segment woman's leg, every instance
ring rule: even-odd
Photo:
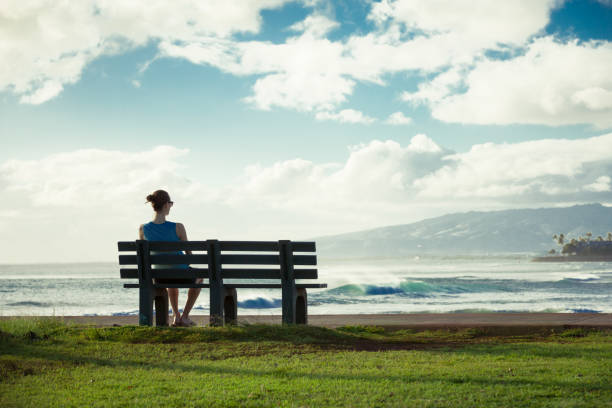
[[[181,320],[181,316],[178,307],[178,296],[179,292],[178,288],[167,288],[168,295],[173,314],[174,323],[176,323]]]
[[[182,319],[187,320],[190,312],[195,302],[198,297],[201,290],[200,288],[190,288],[188,292],[188,297],[183,311],[182,318]],[[197,278],[196,283],[202,283],[203,279],[198,279]]]

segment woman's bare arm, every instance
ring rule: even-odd
[[[176,226],[176,231],[178,238],[182,241],[188,241],[186,230],[183,224],[181,223],[177,223]],[[186,251],[185,250],[186,254],[190,255],[193,253],[190,251]]]
[[[139,238],[140,240],[144,240],[145,239],[144,237],[143,226],[145,225],[140,225],[139,230]]]

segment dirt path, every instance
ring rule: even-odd
[[[309,315],[309,324],[331,328],[350,325],[371,326],[379,326],[391,329],[420,329],[461,328],[557,328],[587,327],[602,328],[612,328],[612,314],[582,313],[462,313],[458,314],[388,314],[332,315]],[[89,324],[101,327],[117,325],[133,325],[138,323],[137,316],[65,316],[64,319],[68,322],[79,324]],[[278,315],[247,315],[238,317],[239,323],[248,324],[280,324],[282,318]],[[192,315],[191,318],[200,325],[208,324],[208,315]],[[5,316],[0,319],[12,318]]]

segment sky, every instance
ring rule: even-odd
[[[0,200],[1,263],[115,261],[117,241],[136,239],[138,226],[153,217],[144,197],[159,187],[168,191],[175,203],[169,220],[185,223],[189,239],[262,240],[303,239],[417,221],[453,212],[563,206],[596,202],[612,206],[612,3],[608,0],[469,0],[275,0],[209,1],[3,0],[0,4]]]

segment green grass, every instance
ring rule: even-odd
[[[612,332],[577,329],[555,332],[548,329],[505,332],[497,330],[421,331],[386,331],[378,327],[349,326],[335,330],[313,327],[291,327],[258,325],[223,328],[148,328],[131,326],[104,328],[70,326],[57,319],[31,319],[0,320],[0,407],[37,406],[114,406],[137,407],[162,406],[344,406],[487,407],[494,406],[517,407],[541,406],[560,407],[612,407]]]

